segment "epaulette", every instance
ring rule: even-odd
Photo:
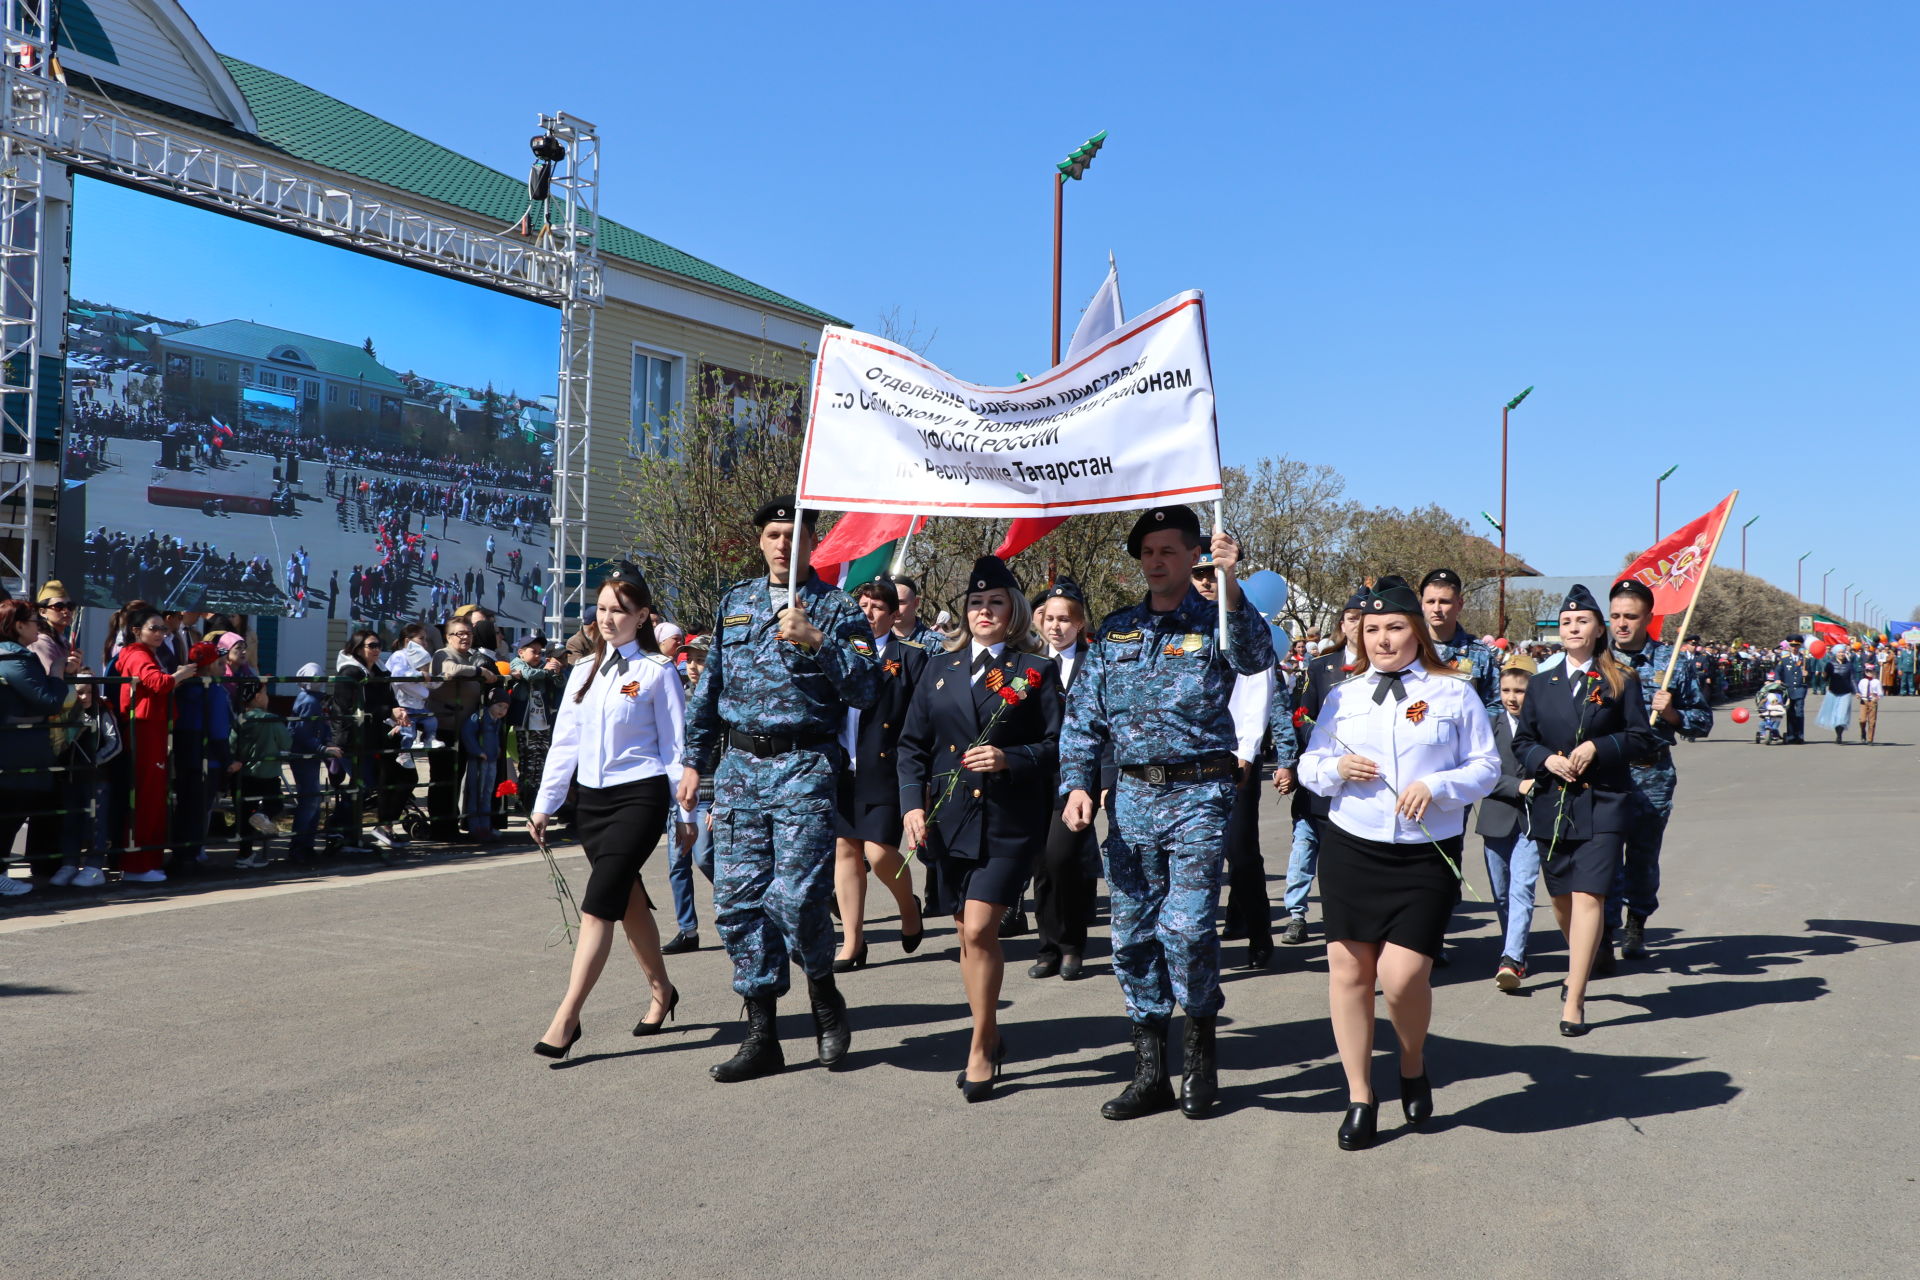
[[[925,645],[921,642],[910,639],[899,637],[895,637],[896,641],[903,645],[925,651]]]
[[[644,655],[649,659],[663,666],[672,666],[674,660],[665,655],[657,652],[651,652]]]
[[[1372,673],[1370,668],[1368,671],[1355,672],[1342,678],[1341,680],[1337,681],[1334,687],[1348,683],[1361,678]]]

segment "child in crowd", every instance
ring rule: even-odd
[[[421,623],[412,623],[401,629],[401,642],[386,660],[396,703],[408,713],[408,724],[390,730],[401,741],[402,749],[395,761],[400,768],[413,768],[410,752],[417,750],[433,750],[442,747],[437,736],[438,719],[427,708],[427,695],[442,682],[430,678],[434,657],[425,642],[426,628]]]
[[[122,752],[123,743],[117,720],[90,679],[73,683],[75,702],[57,722],[54,737],[57,762],[68,771],[62,775],[62,806],[68,812],[61,826],[63,860],[51,881],[53,885],[92,889],[106,885],[105,862],[111,846],[111,788],[105,766]],[[92,674],[83,667],[77,674],[84,677]]]
[[[493,824],[494,796],[504,738],[503,723],[508,710],[508,698],[491,693],[462,725],[462,742],[468,757],[465,793],[465,812],[470,833],[480,843],[491,843],[497,838]]]
[[[1540,849],[1529,835],[1529,800],[1534,782],[1524,775],[1513,747],[1513,738],[1537,664],[1524,654],[1509,658],[1499,677],[1500,710],[1496,712],[1495,737],[1502,768],[1500,782],[1478,809],[1476,832],[1481,835],[1497,919],[1504,940],[1495,979],[1499,990],[1514,991],[1527,974],[1526,958],[1541,862]]]
[[[1873,745],[1877,730],[1877,707],[1884,694],[1884,684],[1879,673],[1882,666],[1869,667],[1857,684],[1856,697],[1859,707],[1861,738],[1866,745]]]
[[[251,677],[239,680],[235,692],[244,709],[233,728],[231,739],[233,760],[228,770],[236,776],[235,806],[239,843],[238,867],[258,869],[268,865],[267,848],[279,831],[274,819],[280,813],[282,792],[281,767],[292,751],[292,740],[286,721],[269,710],[266,684]],[[262,841],[257,852],[252,848],[256,836]]]
[[[1774,671],[1768,671],[1764,682],[1756,694],[1756,701],[1760,724],[1755,735],[1756,745],[1764,741],[1769,745],[1780,744],[1786,708],[1785,687]]]
[[[321,777],[322,760],[338,760],[343,752],[332,744],[332,730],[326,707],[328,687],[318,663],[309,662],[295,672],[300,687],[294,702],[289,730],[292,747],[290,766],[295,781],[296,801],[294,823],[287,855],[289,862],[303,863],[313,859],[322,798]]]

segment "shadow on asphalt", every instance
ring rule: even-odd
[[[0,998],[23,996],[80,994],[73,989],[53,986],[0,982]]]
[[[1888,922],[1848,920],[1809,919],[1806,926],[1810,932],[1841,934],[1856,938],[1873,940],[1869,945],[1920,942],[1920,925],[1902,922]]]

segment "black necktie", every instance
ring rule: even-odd
[[[623,675],[626,669],[627,659],[617,648],[611,654],[601,669],[602,673],[613,672],[616,676]]]
[[[995,660],[989,649],[983,648],[977,653],[971,666],[970,679],[976,678]]]
[[[1390,689],[1396,702],[1405,702],[1407,695],[1401,680],[1407,671],[1403,670],[1391,672],[1380,672],[1373,694],[1373,701],[1377,704],[1384,704]]]

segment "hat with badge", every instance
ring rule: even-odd
[[[644,575],[637,565],[627,559],[613,561],[601,585],[623,584],[635,591],[647,607],[651,608],[652,602],[650,589]]]
[[[1363,584],[1355,589],[1347,600],[1343,610],[1365,610],[1371,592],[1370,588]]]
[[[1427,587],[1438,584],[1450,587],[1457,593],[1463,592],[1464,584],[1460,574],[1449,568],[1436,568],[1427,573],[1420,583],[1420,591],[1423,595]]]
[[[789,494],[770,499],[759,507],[754,514],[752,522],[756,529],[762,529],[770,523],[790,523],[794,521],[797,505],[793,496]],[[800,519],[809,530],[815,529],[817,512],[810,510],[803,510]]]
[[[1137,561],[1141,556],[1141,548],[1144,538],[1150,534],[1167,530],[1183,531],[1196,541],[1201,537],[1198,518],[1190,507],[1183,505],[1154,507],[1142,513],[1130,531],[1126,543],[1128,554]]]
[[[1561,612],[1589,611],[1604,620],[1607,615],[1588,588],[1581,584],[1574,584],[1566,595],[1560,608]]]
[[[965,590],[968,594],[1001,588],[1018,595],[1022,589],[1004,561],[997,556],[987,555],[977,559],[966,583]]]
[[[1080,606],[1084,612],[1086,605],[1084,592],[1077,582],[1069,578],[1060,578],[1034,599],[1034,605],[1036,609],[1051,599],[1066,599]]]
[[[1386,575],[1376,581],[1367,596],[1362,608],[1369,615],[1382,615],[1392,613],[1421,616],[1421,608],[1419,598],[1405,580],[1395,575]]]

